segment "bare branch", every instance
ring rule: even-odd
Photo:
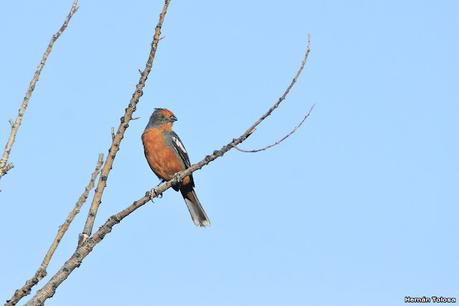
[[[149,56],[144,69],[141,73],[139,81],[129,103],[124,115],[120,120],[121,121],[117,131],[114,137],[98,181],[97,186],[83,231],[80,237],[80,243],[81,242],[91,235],[95,219],[106,185],[107,180],[115,158],[118,151],[125,132],[128,127],[133,114],[136,109],[136,106],[143,94],[143,89],[149,74],[152,68],[159,40],[160,40],[161,30],[170,1],[171,0],[166,0],[159,18],[151,45]]]
[[[59,270],[35,295],[26,305],[41,305],[49,298],[53,296],[56,290],[65,279],[78,267],[79,267],[84,259],[105,236],[112,231],[112,228],[130,214],[147,203],[152,199],[157,197],[171,187],[179,182],[185,177],[207,165],[214,160],[222,156],[227,152],[241,143],[246,140],[259,124],[274,111],[285,98],[303,69],[307,58],[310,52],[309,42],[308,44],[304,59],[297,73],[284,93],[278,101],[259,119],[240,136],[234,139],[219,150],[215,150],[212,154],[208,155],[202,160],[186,169],[175,174],[172,180],[163,183],[158,186],[133,203],[125,209],[112,216],[91,236],[80,244],[73,255],[69,258]]]
[[[281,143],[282,142],[297,131],[309,116],[314,108],[315,106],[316,105],[312,105],[308,112],[305,115],[300,123],[296,126],[287,134],[283,137],[272,144],[258,149],[248,150],[242,149],[237,146],[236,145],[235,149],[241,152],[248,153],[255,153],[269,149]]]
[[[16,290],[12,298],[6,302],[5,306],[11,306],[15,305],[24,297],[28,295],[33,287],[42,279],[47,275],[47,268],[52,257],[60,242],[67,230],[69,226],[75,217],[79,212],[82,206],[86,201],[90,191],[94,188],[95,181],[102,165],[103,161],[103,154],[99,154],[97,164],[92,174],[89,182],[84,191],[79,198],[74,207],[63,224],[60,226],[55,238],[43,260],[39,268],[31,279],[27,280],[25,284],[20,289]]]
[[[38,81],[42,70],[52,50],[54,44],[64,31],[67,27],[71,19],[74,14],[78,9],[78,0],[74,0],[73,4],[64,22],[56,33],[52,37],[48,45],[36,70],[27,90],[26,94],[20,107],[18,111],[18,114],[14,122],[14,124],[10,119],[11,131],[7,143],[6,143],[2,157],[0,161],[0,178],[8,172],[12,167],[8,167],[8,160],[19,128],[22,122],[23,117],[26,111],[28,104],[36,85]]]

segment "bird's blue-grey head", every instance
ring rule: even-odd
[[[165,124],[169,123],[171,124],[177,120],[176,116],[169,110],[164,108],[155,108],[154,112],[152,114],[146,127],[146,129],[151,128],[159,127]]]

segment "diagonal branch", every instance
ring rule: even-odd
[[[170,0],[166,0],[165,2],[156,27],[148,59],[145,68],[141,73],[139,81],[129,103],[124,115],[120,120],[120,124],[116,133],[112,139],[112,143],[100,175],[95,192],[84,228],[83,233],[80,235],[79,244],[89,237],[91,235],[95,219],[106,185],[107,180],[115,158],[118,151],[125,132],[128,127],[133,114],[136,109],[136,106],[143,94],[143,89],[150,72],[152,69],[155,56],[159,40],[160,40],[161,30],[168,8]]]
[[[248,153],[256,153],[262,151],[267,150],[281,143],[286,139],[296,132],[302,125],[310,115],[315,106],[316,105],[312,105],[308,112],[305,115],[299,124],[296,125],[290,132],[274,143],[264,147],[257,149],[248,150],[242,149],[237,146],[236,145],[235,149],[241,152]]]
[[[214,160],[222,156],[227,152],[247,139],[259,124],[274,111],[285,98],[295,83],[302,71],[304,67],[310,51],[310,44],[308,41],[307,49],[302,63],[297,73],[284,93],[274,105],[240,136],[234,139],[219,150],[215,150],[212,154],[208,155],[202,160],[183,171],[176,173],[173,179],[161,184],[151,191],[146,193],[143,197],[134,202],[127,208],[110,217],[95,233],[80,244],[73,255],[69,258],[59,270],[35,295],[25,306],[37,305],[41,305],[49,298],[53,296],[56,290],[60,285],[76,268],[80,266],[84,259],[93,249],[107,234],[111,232],[114,226],[119,223],[130,214],[147,203],[152,199],[157,197],[171,187],[179,182],[185,177],[207,165]]]
[[[79,198],[74,207],[63,224],[60,226],[55,238],[43,260],[39,268],[31,279],[27,280],[26,282],[20,289],[16,290],[12,298],[6,302],[5,306],[13,306],[17,304],[22,298],[29,294],[32,288],[42,279],[47,275],[47,268],[52,257],[60,242],[67,230],[69,226],[75,217],[79,212],[83,204],[85,203],[90,191],[94,188],[96,178],[100,171],[102,165],[103,159],[103,154],[99,154],[98,161],[96,166],[92,174],[89,182],[84,191]]]
[[[11,131],[7,143],[6,143],[2,157],[0,161],[0,178],[8,172],[14,166],[10,163],[8,163],[9,156],[11,152],[13,145],[15,141],[18,130],[21,124],[28,105],[30,99],[37,83],[39,79],[41,72],[52,50],[54,44],[61,35],[65,30],[74,14],[78,9],[78,0],[74,0],[73,4],[64,22],[56,33],[52,37],[48,45],[36,70],[27,90],[26,94],[20,107],[18,111],[18,114],[14,122],[10,121],[11,125]]]

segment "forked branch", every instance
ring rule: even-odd
[[[299,124],[296,125],[290,132],[274,143],[264,147],[257,149],[248,150],[239,148],[240,147],[236,146],[235,149],[241,152],[248,153],[255,153],[270,149],[271,148],[281,143],[286,139],[296,132],[302,125],[310,115],[315,106],[316,105],[312,105],[308,112],[305,115]]]

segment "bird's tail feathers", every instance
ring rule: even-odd
[[[190,214],[193,221],[196,226],[205,227],[211,226],[210,225],[210,221],[201,204],[193,188],[192,190],[181,190],[182,195],[185,201]]]

